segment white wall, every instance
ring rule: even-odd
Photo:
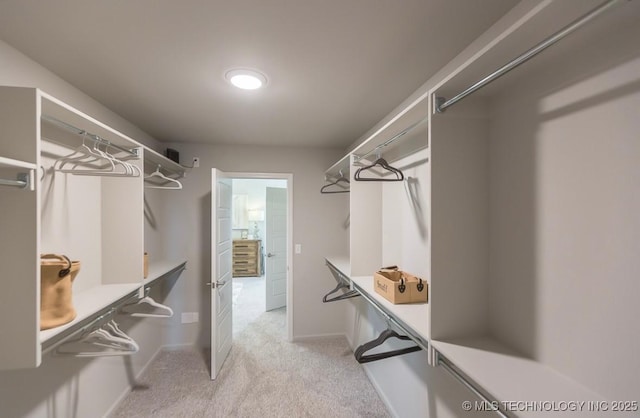
[[[159,152],[163,151],[161,145],[157,140],[117,114],[117,109],[108,109],[84,93],[6,43],[0,40],[0,85],[37,88],[72,106],[129,136],[137,141],[154,149]]]
[[[494,100],[491,151],[491,271],[490,294],[501,303],[491,303],[491,328],[496,336],[530,356],[549,365],[609,399],[637,399],[640,386],[640,329],[636,323],[639,316],[640,228],[640,143],[638,136],[640,129],[640,53],[636,40],[640,38],[640,28],[635,20],[599,36],[585,48],[569,51],[553,50],[548,62],[538,62],[527,68],[527,83],[520,83]]]
[[[177,285],[170,296],[170,301],[177,309],[177,317],[182,312],[200,312],[201,322],[194,324],[177,324],[171,329],[170,344],[208,344],[210,337],[209,289],[204,284],[210,280],[210,229],[211,167],[231,172],[293,173],[293,241],[302,245],[302,253],[293,256],[293,304],[294,314],[293,332],[294,338],[330,334],[344,334],[343,309],[339,306],[326,306],[320,299],[335,286],[335,281],[324,264],[324,256],[331,254],[347,254],[348,233],[343,224],[348,215],[348,195],[324,195],[319,192],[324,183],[323,171],[343,155],[341,149],[240,146],[170,143],[169,146],[178,150],[186,162],[193,157],[200,157],[200,168],[190,170],[183,182],[182,193],[167,195],[167,215],[172,221],[170,227],[171,241],[169,251],[171,256],[188,258],[189,263],[183,279]]]

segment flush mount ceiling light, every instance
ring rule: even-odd
[[[258,71],[249,69],[233,69],[225,72],[225,78],[233,85],[241,89],[252,90],[258,89],[265,85],[267,81],[266,76]]]

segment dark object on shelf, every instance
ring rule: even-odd
[[[179,153],[177,150],[169,148],[167,148],[166,151],[166,157],[171,160],[179,164]]]

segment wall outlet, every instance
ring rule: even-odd
[[[301,244],[295,244],[295,254],[301,254],[302,251]]]
[[[195,323],[199,322],[199,313],[197,312],[183,312],[181,315],[181,320],[182,324]]]
[[[194,168],[198,168],[199,166],[199,157],[194,157],[193,160],[193,166]]]

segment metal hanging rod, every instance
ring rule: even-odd
[[[488,405],[499,405],[499,403],[491,399],[485,395],[479,390],[461,374],[451,365],[447,359],[443,357],[440,353],[436,351],[437,366],[441,367],[473,393],[479,398],[484,401]],[[499,407],[492,411],[498,415],[503,418],[509,418]]]
[[[45,354],[50,351],[69,340],[72,337],[78,334],[81,334],[94,327],[99,323],[106,319],[111,317],[118,309],[111,307],[108,311],[97,317],[85,325],[79,328],[70,328],[72,331],[65,333],[63,337],[54,341],[50,343],[43,343],[42,354]]]
[[[23,189],[28,187],[29,185],[29,175],[26,173],[18,173],[17,175],[17,179],[15,180],[4,179],[0,179],[0,185],[5,186],[16,187],[21,188]]]
[[[44,114],[40,117],[46,121],[54,124],[66,130],[94,141],[95,142],[109,147],[114,148],[120,151],[128,154],[135,157],[138,157],[138,153],[133,149],[128,149],[114,144],[108,140],[96,135],[76,127],[60,120],[56,118]]]
[[[387,146],[396,141],[406,134],[408,133],[416,127],[423,122],[427,120],[427,117],[419,120],[391,138],[383,143],[375,147],[375,148],[360,156],[355,156],[354,162],[358,162],[363,159],[372,154],[377,152],[381,149]]]
[[[326,264],[329,269],[336,280],[336,281],[344,283],[348,285],[351,285],[351,281],[341,272],[334,266],[330,263],[326,261]]]
[[[449,107],[453,105],[467,96],[482,88],[503,75],[532,58],[544,50],[562,39],[593,19],[602,14],[613,6],[625,0],[608,0],[572,22],[538,44],[517,57],[469,87],[457,95],[448,100],[443,97],[434,97],[434,104],[435,113],[442,113]]]
[[[356,284],[357,283],[352,282],[354,289],[378,311],[388,322],[392,323],[414,342],[424,350],[428,352],[429,343],[421,338],[416,336],[413,332],[409,332],[408,328],[402,324],[392,316],[389,314],[374,300],[362,289]]]

